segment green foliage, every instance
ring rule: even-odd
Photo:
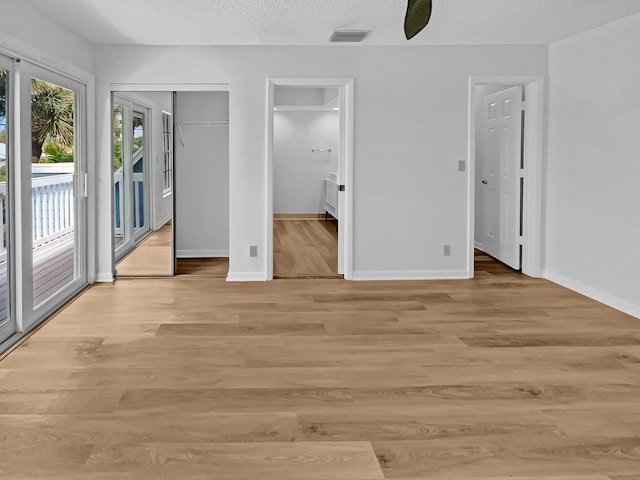
[[[409,40],[415,36],[426,27],[430,20],[432,9],[432,0],[408,0],[408,5],[405,20],[404,29],[407,40]]]
[[[113,158],[114,172],[120,169],[122,165],[122,148],[123,144],[122,129],[123,114],[121,105],[114,104],[113,134],[114,135],[113,142]]]
[[[0,68],[0,117],[5,117],[6,115],[7,83],[7,71]]]
[[[44,146],[43,151],[48,156],[46,163],[70,163],[74,161],[74,157],[73,153],[69,151],[60,145],[56,143],[51,143]],[[43,163],[42,158],[39,162]]]
[[[4,165],[0,167],[0,182],[6,182],[6,172],[7,168],[6,165]]]
[[[42,153],[43,143],[54,143],[72,149],[74,145],[74,109],[75,97],[73,92],[62,87],[37,79],[32,79],[32,99],[31,103],[32,121],[32,159],[37,162]]]

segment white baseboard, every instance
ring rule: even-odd
[[[469,273],[465,270],[430,270],[426,271],[353,271],[352,280],[363,280],[367,281],[372,280],[436,280],[459,279],[469,279]]]
[[[262,282],[266,281],[265,272],[228,272],[226,279],[226,281],[231,282]]]
[[[212,258],[229,257],[229,250],[224,250],[176,250],[176,258]]]
[[[552,282],[574,291],[613,308],[633,316],[640,319],[640,304],[633,304],[598,289],[557,273],[546,270],[542,272],[542,277]]]
[[[111,283],[114,281],[114,277],[112,272],[104,272],[102,273],[98,273],[96,277],[96,282],[99,283]]]
[[[164,219],[159,221],[156,225],[154,229],[154,230],[158,230],[168,223],[172,218],[172,217],[173,216],[169,215]]]

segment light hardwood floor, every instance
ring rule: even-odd
[[[204,276],[218,278],[226,278],[229,267],[229,259],[222,257],[220,258],[183,258],[177,259],[176,272],[177,275],[191,275]]]
[[[290,219],[274,219],[274,239],[273,270],[274,278],[339,278],[338,271],[338,236],[335,221],[296,219],[295,217]]]
[[[152,233],[136,247],[134,251],[129,254],[117,264],[116,268],[118,276],[171,276],[171,224],[169,223]]]
[[[235,283],[190,275],[164,279],[123,279],[91,288],[0,363],[0,479],[242,479],[271,480],[474,479],[637,480],[640,466],[640,321],[544,280],[527,278],[491,261],[479,257],[477,279],[453,281],[349,282],[342,280],[278,280],[267,283]]]

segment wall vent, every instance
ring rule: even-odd
[[[329,42],[336,43],[357,43],[363,41],[371,32],[371,30],[359,30],[351,29],[349,30],[334,30],[332,34],[329,39]]]

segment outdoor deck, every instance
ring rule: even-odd
[[[55,240],[35,248],[33,256],[34,288],[34,307],[40,304],[74,279],[74,246],[73,233],[71,232]],[[0,319],[6,318],[7,313],[8,287],[6,261],[2,261],[0,265]]]
[[[74,236],[72,231],[55,240],[39,247],[34,250],[33,258],[34,282],[34,306],[37,306],[73,280],[75,276],[74,255]]]

